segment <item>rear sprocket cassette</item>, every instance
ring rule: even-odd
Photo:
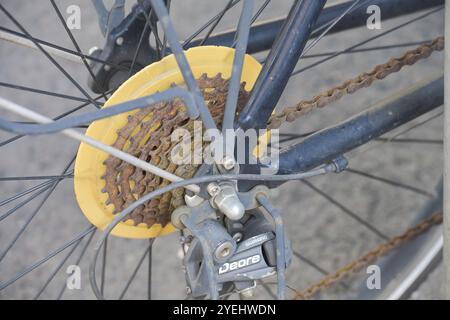
[[[171,142],[171,133],[178,128],[184,128],[192,132],[194,123],[190,119],[183,101],[176,99],[127,113],[121,114],[94,122],[87,128],[86,135],[103,143],[124,151],[183,178],[190,178],[196,173],[197,164],[177,165],[171,161],[169,156],[177,144]],[[75,192],[80,208],[91,223],[101,229],[105,229],[112,221],[116,214],[143,195],[170,183],[170,182],[139,169],[86,144],[81,143],[75,165]],[[207,104],[219,128],[221,123],[228,89],[228,80],[231,76],[235,49],[213,46],[191,48],[185,52],[186,57],[202,91]],[[112,231],[113,235],[130,238],[150,238],[172,233],[177,229],[170,223],[170,215],[173,210],[184,203],[184,189],[178,189],[151,200],[138,208],[124,221],[118,224]],[[167,90],[173,85],[184,86],[183,76],[173,55],[169,55],[160,61],[152,64],[141,70],[119,87],[103,106],[107,107]],[[238,109],[244,105],[261,69],[261,65],[252,56],[246,55],[242,73]]]

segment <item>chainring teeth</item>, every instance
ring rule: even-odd
[[[178,144],[171,143],[170,136],[174,129],[182,127],[193,134],[194,126],[187,112],[187,108],[182,100],[176,99],[169,102],[161,103],[140,110],[128,116],[126,125],[117,130],[117,137],[113,144],[113,146],[185,179],[192,178],[198,166],[193,164],[177,165],[170,161],[170,155],[172,151]],[[170,183],[169,181],[144,171],[110,155],[104,162],[105,172],[102,176],[106,186],[101,191],[109,196],[105,204],[113,206],[113,214],[117,214],[134,201],[146,194]],[[136,209],[123,221],[127,224],[149,228],[159,223],[163,227],[169,223],[171,212],[176,208],[184,204],[184,188],[179,188],[149,201]],[[211,78],[204,72],[197,80],[211,114],[217,125],[221,125],[227,94],[229,80],[224,78],[220,72]],[[246,83],[242,81],[238,101],[238,113],[248,100],[248,93],[245,89]],[[191,145],[192,151],[195,146]]]

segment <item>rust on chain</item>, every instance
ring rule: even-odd
[[[171,133],[178,128],[184,128],[192,134],[194,130],[193,122],[189,118],[187,108],[181,99],[177,99],[167,102],[163,102],[144,108],[128,117],[128,123],[117,131],[118,136],[113,146],[138,158],[185,179],[191,178],[195,173],[198,166],[194,164],[176,165],[170,158],[171,152],[178,144],[171,142]],[[112,204],[114,208],[114,214],[119,212],[144,195],[169,184],[170,182],[110,155],[105,161],[106,171],[102,177],[106,183],[103,192],[108,194],[107,205]],[[156,223],[165,226],[170,220],[170,216],[173,210],[184,203],[184,188],[179,188],[153,199],[134,210],[127,219],[132,219],[135,225],[143,223],[150,227]],[[221,125],[228,90],[229,80],[223,78],[221,73],[212,78],[204,74],[197,80],[206,103],[218,127]],[[237,111],[240,111],[248,100],[248,93],[244,88],[246,83],[242,83],[240,88]]]
[[[281,113],[273,116],[269,119],[268,125],[268,129],[272,129],[279,128],[284,122],[292,122],[315,109],[322,108],[338,100],[346,95],[352,94],[360,89],[370,86],[374,81],[384,79],[389,75],[399,71],[406,65],[412,65],[422,59],[429,57],[432,52],[437,51],[442,51],[444,47],[444,37],[438,37],[431,42],[420,46],[415,49],[406,52],[399,58],[391,58],[388,62],[376,66],[372,71],[362,73],[356,77],[346,81],[341,84],[326,91],[316,96],[310,100],[303,100],[293,106],[283,109]]]
[[[327,275],[318,282],[303,291],[297,291],[294,298],[299,300],[304,299],[309,299],[315,296],[320,291],[329,287],[352,273],[357,272],[363,268],[376,260],[427,231],[432,227],[436,225],[441,224],[443,220],[443,216],[441,212],[439,212],[424,220],[417,225],[409,229],[401,235],[395,237],[377,247],[373,250],[351,262],[345,266],[339,269],[334,273]]]

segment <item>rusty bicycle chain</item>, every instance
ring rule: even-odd
[[[320,291],[329,287],[344,278],[351,273],[357,272],[364,267],[397,248],[403,244],[407,243],[428,230],[434,226],[442,223],[443,219],[442,213],[436,213],[429,218],[424,220],[417,225],[409,229],[401,235],[395,237],[377,247],[366,254],[354,260],[335,272],[328,275],[323,278],[318,282],[312,285],[304,291],[297,291],[293,299],[308,299],[314,296]]]
[[[170,151],[175,147],[170,140],[170,135],[175,128],[181,127],[193,131],[192,121],[190,121],[184,104],[179,99],[171,102],[161,103],[156,106],[146,108],[128,117],[128,124],[118,131],[118,137],[114,146],[186,179],[193,177],[197,167],[192,165],[177,166],[169,161]],[[345,96],[367,87],[377,80],[381,80],[405,67],[428,57],[435,51],[441,51],[444,47],[444,37],[438,37],[431,42],[420,46],[413,50],[408,51],[398,58],[394,58],[383,64],[377,65],[372,71],[363,73],[308,100],[302,100],[294,106],[283,109],[280,113],[271,117],[268,122],[268,129],[276,129],[286,122],[291,122],[316,109],[323,108]],[[170,182],[143,171],[110,155],[105,162],[106,171],[103,177],[106,183],[103,192],[108,193],[108,204],[113,204],[115,214],[144,194],[166,185]],[[357,271],[361,268],[416,237],[442,221],[442,214],[437,214],[400,235],[379,246],[365,255],[351,262],[334,273],[327,276],[304,291],[297,291],[294,299],[304,299],[311,298],[321,290],[329,287],[349,274]],[[184,203],[183,196],[184,190],[180,188],[150,201],[137,209],[130,216],[135,225],[143,223],[150,227],[157,222],[164,226],[170,221],[170,215],[173,209]],[[222,117],[229,82],[219,74],[213,78],[208,78],[205,73],[198,81],[208,106],[218,126]],[[238,111],[242,109],[248,99],[243,83],[239,94]]]
[[[271,117],[268,123],[268,129],[272,129],[279,128],[284,122],[292,122],[315,109],[322,108],[338,100],[346,95],[352,94],[361,89],[370,86],[374,81],[384,79],[389,75],[397,72],[407,65],[412,65],[422,59],[429,57],[433,51],[441,51],[444,47],[444,37],[438,37],[431,42],[420,46],[413,50],[408,51],[398,58],[394,58],[383,64],[377,65],[372,71],[362,73],[356,77],[346,81],[339,85],[329,89],[309,100],[302,100],[294,106],[288,107],[284,109],[278,114]]]

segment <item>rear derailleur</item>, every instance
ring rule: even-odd
[[[266,210],[270,191],[266,186],[257,186],[248,192],[236,192],[235,184],[228,182],[220,184],[210,184],[207,189],[211,197],[208,201],[194,201],[186,199],[187,206],[178,207],[172,214],[172,223],[178,228],[183,230],[184,263],[188,294],[193,298],[218,299],[235,292],[239,293],[244,297],[251,296],[258,280],[277,275],[278,289],[278,299],[285,299],[285,288],[284,273],[291,260],[292,254],[290,243],[285,237],[281,216],[277,210],[270,206],[266,213],[259,209],[263,204]]]

